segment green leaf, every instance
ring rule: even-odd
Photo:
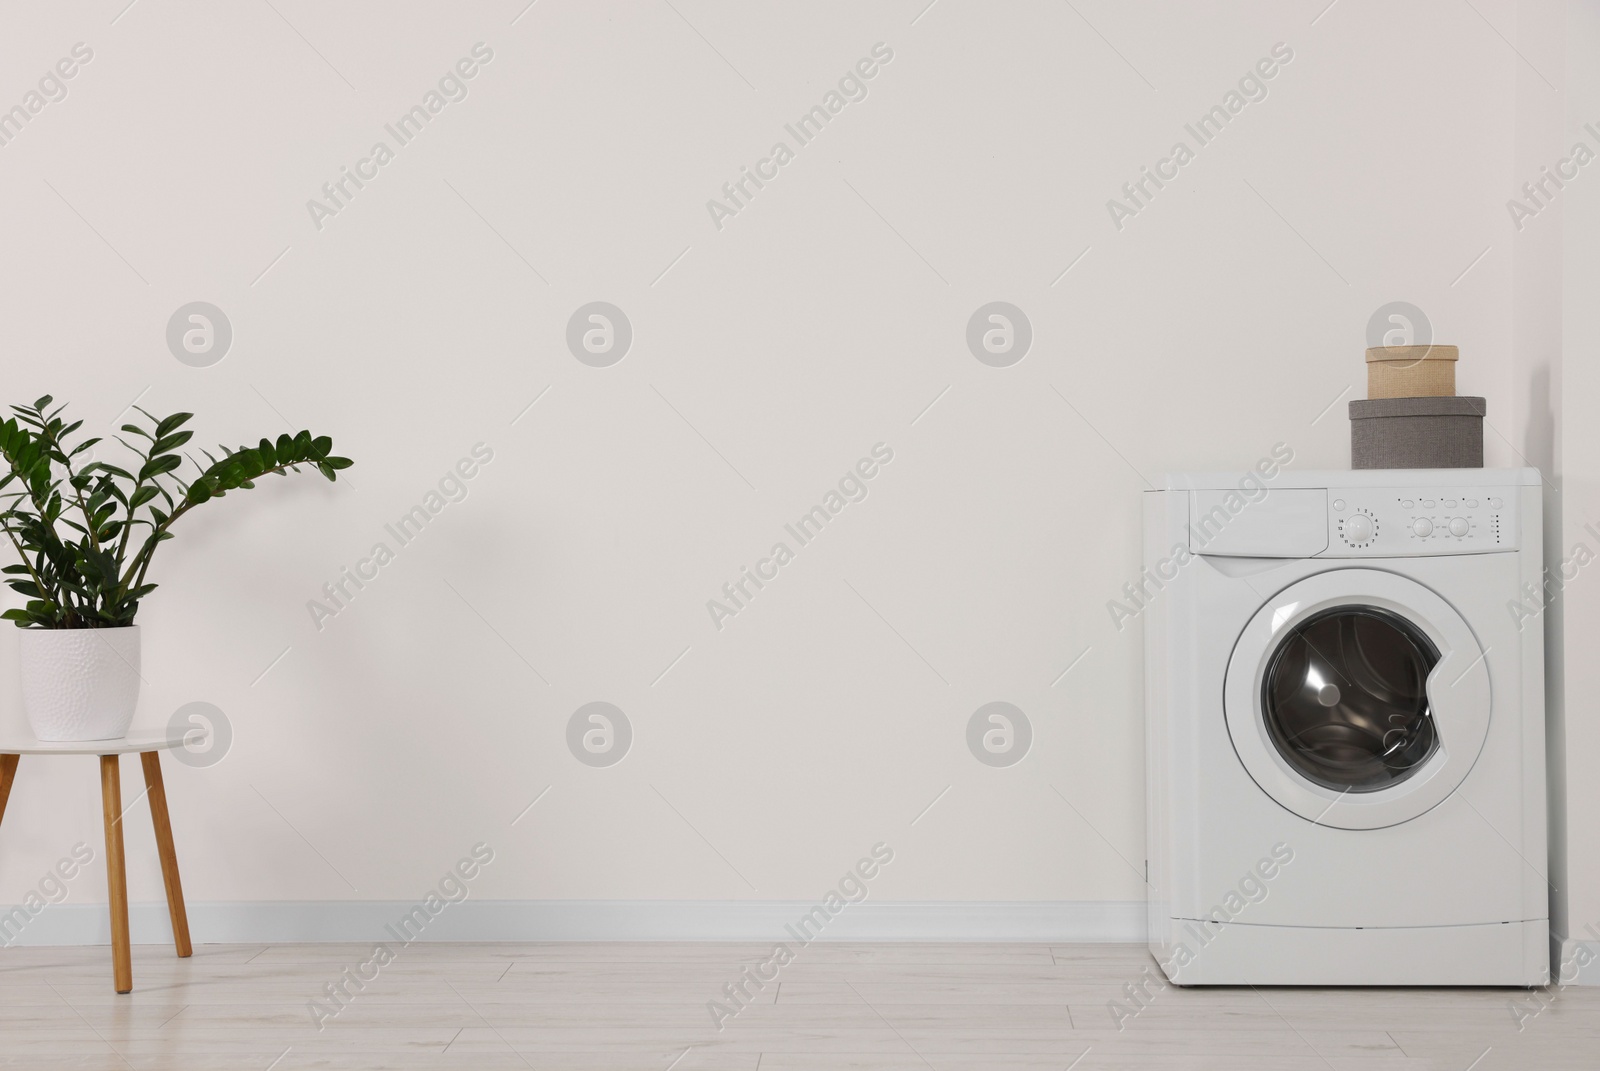
[[[156,440],[150,451],[152,455],[165,454],[177,449],[190,440],[193,435],[192,431],[185,430],[171,434],[164,435]]]
[[[182,465],[182,457],[178,455],[164,455],[158,457],[154,457],[141,468],[137,478],[142,482],[147,480],[151,477],[170,472]]]
[[[141,436],[148,439],[154,440],[154,436],[144,429],[132,424],[123,424],[119,430]]]
[[[193,413],[175,413],[158,422],[156,429],[156,436],[160,438],[169,434],[192,418]]]
[[[140,507],[156,498],[160,492],[156,486],[148,485],[139,489],[127,503],[130,510]]]

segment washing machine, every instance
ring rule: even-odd
[[[1172,476],[1144,498],[1144,572],[1125,588],[1124,612],[1143,619],[1147,748],[1147,874],[1150,950],[1176,984],[1542,986],[1549,978],[1542,606],[1541,479],[1535,469],[1380,470],[1294,473],[1269,460],[1247,472]]]

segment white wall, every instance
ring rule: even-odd
[[[302,476],[206,507],[162,552],[145,612],[146,678],[138,725],[157,728],[195,700],[221,708],[235,738],[223,762],[167,776],[192,901],[415,900],[474,841],[499,852],[473,891],[486,899],[813,900],[876,841],[898,853],[871,892],[883,901],[1129,901],[1141,897],[1142,787],[1138,629],[1114,629],[1106,605],[1138,571],[1138,491],[1165,469],[1243,467],[1285,441],[1303,468],[1348,464],[1344,399],[1363,396],[1366,321],[1385,302],[1412,301],[1462,353],[1459,391],[1489,397],[1488,463],[1518,464],[1511,440],[1526,401],[1513,360],[1512,253],[1505,200],[1518,183],[1516,5],[1499,2],[1245,4],[813,4],[785,9],[714,3],[343,5],[97,5],[13,10],[0,43],[0,103],[8,104],[80,40],[95,57],[0,154],[0,194],[11,207],[0,261],[4,386],[12,399],[54,392],[100,429],[135,399],[153,411],[195,410],[201,439],[236,441],[308,426],[357,460],[347,485]],[[99,845],[93,763],[24,761],[0,842],[0,901],[17,901],[77,839]],[[718,632],[705,604],[880,441],[894,458],[820,538]],[[479,41],[494,51],[462,102],[452,103],[319,232],[305,205]],[[894,57],[827,129],[719,231],[705,205],[879,41]],[[342,613],[316,629],[306,605],[480,441],[495,459]],[[1254,103],[1119,231],[1105,205],[1281,41],[1294,52]],[[176,361],[163,336],[174,309],[199,299],[221,306],[236,332],[225,360],[202,369]],[[620,765],[590,769],[566,749],[567,718],[595,699],[620,705],[636,735]],[[992,699],[1019,705],[1036,737],[1024,762],[991,769],[967,751],[967,719]],[[568,317],[594,299],[625,309],[635,339],[620,364],[588,368],[565,348]],[[967,318],[995,299],[1024,309],[1035,338],[1020,364],[989,368],[966,349]],[[134,820],[128,847],[134,900],[161,895],[149,834]],[[21,732],[24,718],[13,685],[0,692],[0,727]],[[92,876],[72,888],[83,904],[103,895]],[[15,641],[6,640],[0,670],[14,679]]]
[[[1560,864],[1550,876],[1559,890],[1554,899],[1563,915],[1559,931],[1569,938],[1561,957],[1564,974],[1578,973],[1587,984],[1600,984],[1600,854],[1600,790],[1593,773],[1600,740],[1593,718],[1595,690],[1600,681],[1591,651],[1600,627],[1600,597],[1593,562],[1600,549],[1600,452],[1600,432],[1590,417],[1600,399],[1600,377],[1596,376],[1595,355],[1600,339],[1594,320],[1595,294],[1600,284],[1600,258],[1594,240],[1600,226],[1600,189],[1587,173],[1563,191],[1560,205],[1562,229],[1559,320],[1561,336],[1559,449],[1564,569],[1557,574],[1563,582],[1554,617],[1564,628],[1568,648],[1558,676],[1564,697],[1561,725],[1566,748],[1556,757],[1566,817]],[[1584,124],[1600,126],[1600,82],[1595,65],[1600,53],[1600,14],[1592,4],[1566,4],[1566,72],[1560,134],[1567,148],[1580,141],[1600,150],[1600,140]],[[1582,942],[1593,959],[1585,961],[1575,942]]]

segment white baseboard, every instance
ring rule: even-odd
[[[448,907],[425,927],[419,939],[433,941],[783,941],[786,927],[817,907],[814,901],[491,901],[470,899]],[[817,938],[832,941],[1144,942],[1146,905],[1141,901],[1067,902],[867,902],[851,904],[824,925]],[[385,925],[395,925],[418,905],[397,901],[191,903],[187,908],[194,943],[363,942],[385,940]],[[0,911],[0,943],[19,946],[109,944],[109,924],[105,904],[49,905],[9,937],[4,913]],[[165,943],[171,939],[165,903],[131,904],[129,925],[135,943]]]
[[[1590,986],[1600,986],[1600,941],[1586,941],[1569,938],[1562,942],[1556,968],[1552,970],[1557,982],[1567,985]]]

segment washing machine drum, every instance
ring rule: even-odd
[[[1434,807],[1459,785],[1480,754],[1489,723],[1490,689],[1484,654],[1464,620],[1432,590],[1398,575],[1368,569],[1338,569],[1292,584],[1260,609],[1243,632],[1230,661],[1226,695],[1228,728],[1241,761],[1259,786],[1289,810],[1322,824],[1355,829],[1376,828],[1410,820]]]
[[[1309,781],[1339,791],[1380,791],[1412,775],[1437,749],[1438,740],[1426,690],[1427,678],[1439,661],[1439,653],[1424,633],[1400,616],[1369,606],[1343,606],[1326,610],[1294,626],[1278,644],[1264,674],[1262,708],[1270,738],[1284,760]]]

